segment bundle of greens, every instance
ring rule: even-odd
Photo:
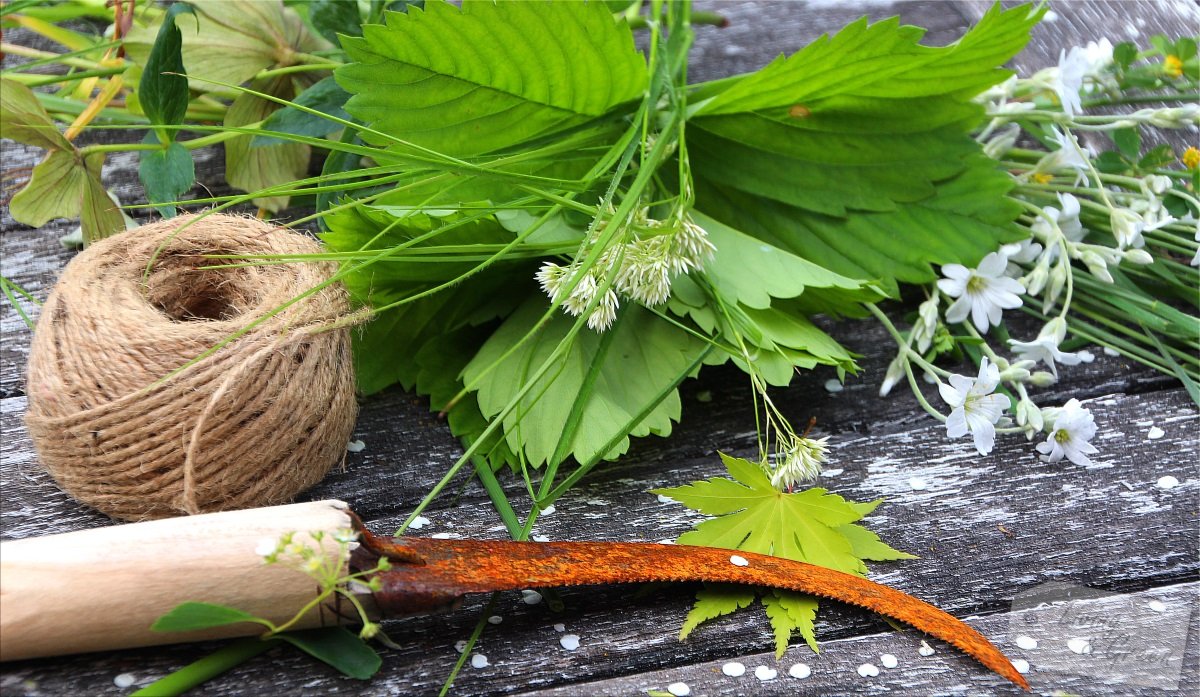
[[[1086,453],[1090,417],[1077,404],[1040,410],[1025,391],[1054,377],[1032,369],[1035,361],[1079,362],[1063,338],[1097,341],[1195,385],[1195,271],[1183,257],[1195,254],[1197,154],[1186,173],[1162,170],[1172,159],[1161,148],[1142,154],[1136,128],[1196,124],[1195,109],[1154,109],[1100,121],[1081,114],[1083,106],[1123,102],[1126,90],[1149,90],[1155,99],[1196,100],[1196,42],[1163,40],[1148,52],[1118,45],[1104,64],[1074,51],[1056,71],[1017,81],[1001,66],[1023,48],[1044,9],[994,7],[957,43],[925,47],[920,28],[865,18],[755,72],[700,84],[687,81],[693,23],[711,21],[683,1],[384,3],[297,2],[183,3],[122,14],[79,0],[58,7],[109,15],[117,40],[86,40],[50,23],[47,10],[18,2],[5,6],[5,20],[62,41],[71,51],[57,56],[21,54],[71,67],[71,74],[48,81],[18,68],[4,71],[4,135],[51,151],[12,206],[13,216],[33,225],[83,212],[85,237],[101,236],[121,227],[100,200],[99,163],[106,151],[139,150],[148,201],[169,216],[193,182],[191,151],[224,141],[228,181],[248,194],[188,200],[222,209],[252,201],[268,212],[298,200],[316,208],[291,224],[319,221],[327,254],[238,260],[249,265],[337,260],[343,280],[369,318],[354,341],[360,388],[369,395],[396,383],[427,396],[466,450],[409,518],[411,522],[465,465],[472,465],[513,537],[526,539],[538,515],[598,464],[624,454],[632,436],[668,435],[682,410],[677,387],[704,366],[732,362],[745,372],[755,397],[759,452],[749,459],[724,458],[730,476],[658,492],[716,518],[679,540],[765,552],[864,574],[864,561],[905,558],[856,522],[875,508],[818,489],[794,490],[819,475],[827,442],[798,432],[768,393],[818,365],[853,375],[857,357],[812,323],[810,316],[878,317],[899,343],[884,391],[906,376],[924,406],[986,454],[999,429],[1049,433],[1045,452],[1054,460]],[[1043,337],[1012,346],[1023,358],[1006,361],[983,337],[1024,294],[1042,295]],[[761,595],[782,652],[795,629],[811,642],[815,599],[768,592]],[[76,147],[71,140],[86,124],[144,128],[143,144]],[[753,601],[754,593],[709,587],[683,629]],[[878,304],[915,284],[927,294],[911,330],[902,332]],[[1058,128],[1114,128],[1118,150],[1093,158]],[[523,479],[531,507],[521,521],[497,480],[507,467]],[[944,354],[967,355],[981,365],[974,381],[933,365]],[[943,416],[916,387],[921,370],[937,382],[952,412]],[[310,149],[327,151],[320,174],[305,178]],[[1100,307],[1110,301],[1142,323],[1133,329]],[[1018,135],[1031,136],[1050,152],[1016,147]],[[1017,426],[999,421],[1015,399]],[[646,31],[644,53],[635,47],[634,28]],[[29,87],[60,84],[59,95],[25,89]]]

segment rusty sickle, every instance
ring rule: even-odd
[[[1005,655],[980,633],[948,613],[900,591],[857,576],[801,562],[746,552],[737,552],[749,565],[733,565],[730,550],[705,547],[639,543],[587,542],[527,542],[414,538],[385,538],[372,534],[355,518],[362,542],[351,563],[359,568],[371,568],[379,557],[386,557],[394,566],[378,575],[383,588],[373,596],[383,615],[400,616],[429,612],[455,605],[465,594],[530,588],[644,582],[720,582],[789,589],[856,605],[903,622],[951,644],[1001,676],[1028,691],[1029,686]]]

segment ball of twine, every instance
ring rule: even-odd
[[[356,414],[346,291],[336,283],[281,310],[281,306],[327,281],[337,267],[329,262],[236,267],[203,255],[311,254],[322,251],[313,240],[250,218],[211,215],[178,217],[138,228],[93,244],[70,262],[48,297],[35,332],[28,363],[28,428],[42,464],[66,492],[112,517],[134,520],[282,503],[319,481],[344,454]]]

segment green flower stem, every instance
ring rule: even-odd
[[[1076,314],[1083,316],[1108,328],[1115,332],[1125,335],[1135,340],[1145,340],[1145,335],[1129,327],[1125,324],[1114,320],[1101,314],[1100,310],[1107,308],[1102,300],[1097,299],[1095,309],[1088,307],[1076,307]],[[1172,346],[1164,345],[1164,349],[1178,358],[1195,366],[1200,366],[1200,358]],[[1147,350],[1146,355],[1153,355]],[[1126,344],[1132,347],[1134,344]]]
[[[438,694],[438,697],[444,697],[449,691],[455,679],[461,671],[470,656],[475,645],[488,625],[487,619],[492,615],[499,595],[497,591],[490,595],[487,605],[483,610],[464,648]]]
[[[90,47],[82,51],[75,51],[70,54],[60,54],[27,47],[6,42],[0,42],[0,53],[24,57],[44,60],[52,63],[89,70],[101,67],[99,62],[76,57],[80,54],[101,48],[100,46]],[[7,73],[4,77],[11,77]]]
[[[261,71],[254,76],[254,80],[260,80],[282,75],[308,72],[331,71],[345,64],[338,62],[330,62],[326,58],[324,63],[305,63],[272,69],[265,69]]]
[[[887,316],[873,303],[863,303],[865,307],[881,322],[901,350],[904,368],[911,388],[914,395],[924,410],[938,420],[944,422],[947,417],[929,403],[916,381],[910,361],[914,361],[923,368],[942,376],[949,376],[948,372],[931,364],[911,348]]]
[[[133,693],[130,697],[169,697],[181,694],[209,680],[226,672],[275,646],[276,641],[266,640],[252,637],[238,640],[199,660],[152,683]]]
[[[694,11],[690,13],[690,23],[695,24],[722,27],[728,24],[727,18],[720,14],[715,12],[703,11]],[[648,28],[649,24],[646,17],[640,15],[626,19],[630,27],[635,30]]]
[[[1070,323],[1068,330],[1070,334],[1103,346],[1111,348],[1127,358],[1165,374],[1174,374],[1169,368],[1154,360],[1161,357],[1149,354],[1138,347],[1115,336],[1110,333],[1076,319]],[[1023,307],[1022,310],[1031,315],[1044,321],[1048,319],[1045,315],[1032,309]]]
[[[1098,107],[1155,103],[1171,102],[1175,101],[1192,102],[1200,101],[1200,93],[1196,92],[1182,92],[1184,93],[1156,95],[1131,95],[1113,99],[1085,100],[1081,102],[1084,109]]]
[[[20,83],[30,88],[55,84],[61,84],[81,80],[86,78],[107,76],[124,73],[127,69],[123,67],[110,68],[99,68],[75,72],[64,75],[42,75],[26,73],[13,73],[5,74],[4,78]]]
[[[481,457],[475,456],[472,460],[476,474],[492,502],[508,532],[512,538],[517,540],[522,531],[522,526],[512,506],[489,463]]]
[[[152,151],[165,149],[163,144],[133,143],[125,144],[101,144],[86,146],[80,149],[81,156],[104,152]],[[213,145],[229,140],[242,134],[238,132],[220,132],[186,141],[175,141],[190,151]],[[251,126],[261,125],[261,121]]]

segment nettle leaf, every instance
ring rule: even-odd
[[[74,149],[71,143],[59,132],[58,128],[38,100],[34,92],[24,85],[13,80],[0,78],[0,138],[8,139],[48,150],[57,150],[70,151]]]
[[[268,131],[287,133],[305,136],[322,137],[340,130],[342,126],[337,123],[303,111],[291,106],[286,106],[273,112],[263,124],[262,129]],[[322,79],[307,88],[294,99],[293,103],[328,115],[348,120],[350,116],[343,108],[350,95],[339,86],[331,76]],[[277,137],[258,135],[252,140],[252,148],[287,142]]]
[[[973,263],[1000,244],[1019,235],[1011,224],[1020,211],[1006,196],[1012,180],[985,157],[968,134],[983,114],[971,97],[1010,74],[998,67],[1023,47],[1042,11],[1021,7],[1002,12],[997,5],[959,42],[940,49],[918,44],[924,30],[900,25],[896,18],[869,25],[865,18],[750,76],[699,86],[691,99],[701,105],[689,123],[689,145],[700,210],[751,235],[851,278],[879,281],[884,291],[895,295],[898,281],[922,283],[934,280],[933,265],[953,262]]]
[[[175,21],[182,37],[182,56],[191,76],[216,79],[228,83],[240,83],[250,80],[260,71],[290,63],[295,53],[308,53],[332,48],[331,44],[310,32],[299,15],[279,0],[189,0],[195,11],[191,16],[176,16]],[[158,24],[141,27],[135,24],[123,43],[130,57],[140,65],[146,65],[158,31]],[[192,80],[190,87],[204,92],[214,88],[211,84]]]
[[[226,162],[226,179],[231,186],[247,192],[254,192],[266,188],[290,183],[305,177],[311,148],[303,143],[286,143],[252,148],[253,135],[235,136],[225,142]],[[225,126],[244,126],[262,121],[280,108],[278,104],[244,91],[234,101],[227,110],[224,122]],[[253,83],[252,87],[255,91],[286,99],[294,97],[294,85],[289,76],[283,75]],[[289,196],[253,198],[255,205],[276,213],[287,207]]]
[[[645,61],[636,50],[627,23],[616,21],[601,2],[492,2],[488,0],[464,0],[461,9],[440,0],[427,2],[422,10],[386,14],[386,25],[364,25],[362,38],[345,38],[344,49],[355,62],[335,72],[338,82],[353,95],[345,109],[378,131],[457,157],[492,152],[553,132],[577,126],[605,114],[615,106],[640,97],[648,82]]]
[[[357,635],[341,627],[326,627],[322,628],[276,634],[275,638],[289,643],[336,669],[349,677],[366,681],[376,673],[382,664],[382,660],[378,654]]]
[[[194,161],[190,152],[178,142],[171,142],[165,148],[154,150],[140,151],[138,173],[148,201],[153,204],[166,203],[176,201],[189,190],[195,181]],[[174,205],[156,207],[160,214],[167,218],[173,217],[176,212]],[[156,131],[150,131],[142,141],[146,143],[160,143]]]
[[[856,522],[874,510],[881,502],[855,503],[819,488],[788,494],[775,489],[762,465],[721,454],[729,476],[713,478],[678,487],[652,490],[656,494],[669,497],[693,510],[716,517],[699,523],[695,529],[679,536],[676,542],[769,554],[818,565],[857,575],[866,575],[864,559],[887,560],[914,558],[889,546]],[[774,589],[757,589],[711,584],[700,591],[684,625],[682,639],[700,623],[748,605],[758,593],[774,632],[777,656],[781,658],[794,633],[798,631],[815,653],[817,649],[814,628],[817,599],[807,595]]]
[[[252,622],[271,627],[266,621],[242,610],[224,605],[200,602],[184,602],[157,619],[150,628],[154,631],[167,632],[192,631],[246,622]]]
[[[195,14],[193,7],[183,1],[169,6],[144,65],[137,92],[138,101],[142,109],[153,125],[177,125],[182,123],[189,99],[188,82],[182,56],[182,35],[175,20],[183,12]],[[158,130],[159,141],[165,143],[174,140],[175,130]]]
[[[630,436],[669,435],[673,421],[679,418],[681,406],[676,386],[693,372],[707,348],[703,342],[638,305],[625,306],[615,326],[602,334],[580,331],[565,353],[519,402],[517,408],[504,417],[504,428],[510,448],[517,453],[521,448],[534,467],[550,461],[557,453],[574,456],[579,462],[615,458],[627,451]],[[492,335],[462,373],[465,384],[476,388],[480,409],[488,418],[496,418],[553,353],[575,320],[559,312],[541,324],[547,305],[544,297],[534,296],[509,317]],[[510,347],[530,331],[535,333],[522,350],[500,360]],[[570,421],[577,410],[578,421]]]

